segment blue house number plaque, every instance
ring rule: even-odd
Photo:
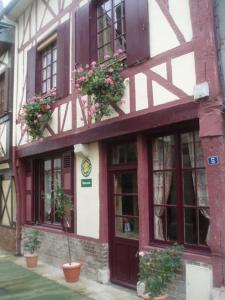
[[[208,159],[208,165],[213,165],[211,166],[215,165],[218,165],[219,163],[219,157],[217,156],[209,156]]]

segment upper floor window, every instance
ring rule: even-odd
[[[185,245],[198,246],[207,246],[209,235],[210,213],[209,208],[207,188],[207,182],[204,163],[204,159],[198,132],[189,132],[187,133],[154,138],[152,145],[153,199],[152,203],[153,215],[154,239],[159,241],[170,242],[176,241]]]
[[[97,30],[98,52],[98,57],[99,61],[103,61],[106,55],[112,55],[117,49],[121,49],[126,50],[126,41],[125,18],[125,5],[124,0],[108,0],[99,3],[97,7]]]
[[[50,90],[57,87],[57,46],[56,41],[49,45],[44,49],[41,52],[41,62],[42,60],[41,67],[41,84],[42,94],[43,94]]]
[[[75,51],[76,55],[75,62],[79,65],[85,66],[93,61],[103,61],[105,55],[111,55],[119,49],[125,50],[126,56],[126,64],[129,66],[142,62],[148,59],[150,54],[149,39],[149,25],[148,0],[92,0],[86,2],[82,1],[76,12],[76,22],[75,26],[76,42],[76,47]]]

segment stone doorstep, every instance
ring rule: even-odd
[[[79,281],[73,284],[65,282],[64,276],[62,271],[60,268],[54,267],[43,262],[39,261],[37,268],[33,269],[28,269],[42,276],[55,281],[62,285],[71,289],[92,299],[99,300],[141,300],[137,296],[135,291],[127,289],[111,284],[105,284],[105,285],[81,276]],[[22,267],[27,268],[24,257],[20,257],[10,256],[7,255],[7,259],[9,259]],[[1,249],[0,251],[0,257],[2,254]]]

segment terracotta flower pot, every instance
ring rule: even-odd
[[[78,281],[80,274],[81,264],[79,263],[73,262],[71,265],[68,263],[63,264],[63,270],[66,281],[72,283]]]
[[[27,267],[32,268],[33,268],[37,267],[38,257],[37,255],[25,255]]]
[[[154,298],[147,296],[149,295],[142,295],[142,298],[145,300],[166,300],[168,298],[168,294],[164,294],[166,295],[162,295],[157,297],[152,297]]]

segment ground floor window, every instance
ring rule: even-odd
[[[200,139],[197,131],[157,137],[152,140],[152,199],[151,204],[153,219],[152,225],[154,234],[154,240],[168,242],[172,242],[176,241],[188,245],[203,246],[207,246],[207,242],[209,237],[209,230],[210,216],[207,189],[207,184],[204,161]]]
[[[34,212],[35,223],[51,226],[62,227],[62,221],[61,216],[57,210],[56,201],[56,196],[57,188],[63,188],[64,192],[68,195],[73,199],[73,156],[72,152],[68,151],[67,152],[59,153],[51,155],[46,155],[45,157],[41,158],[34,159],[32,165],[32,179],[33,185],[32,189],[33,197],[33,205],[31,205],[31,210],[33,206]],[[71,216],[73,220],[73,212]]]

